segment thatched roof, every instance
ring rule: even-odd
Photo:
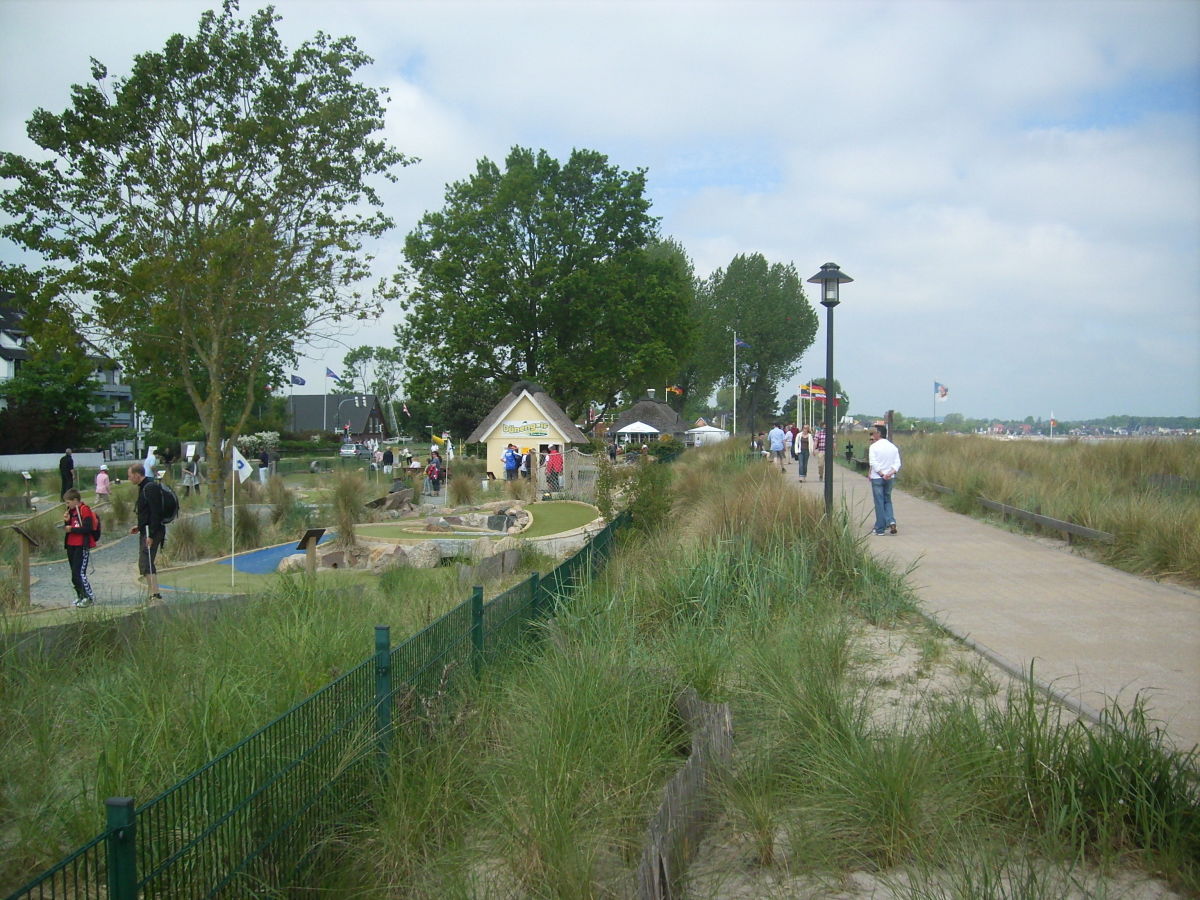
[[[563,436],[564,444],[588,443],[589,439],[570,419],[557,403],[549,396],[541,385],[535,382],[522,380],[515,383],[508,394],[499,402],[467,439],[468,443],[485,442],[524,395],[538,408],[542,415]]]
[[[676,411],[666,402],[650,398],[637,401],[633,406],[619,414],[612,426],[611,431],[616,432],[628,425],[639,421],[651,426],[662,434],[669,434],[681,437],[687,431],[687,426]]]

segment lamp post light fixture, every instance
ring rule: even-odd
[[[824,497],[826,518],[831,518],[833,501],[833,476],[834,454],[833,450],[835,394],[834,390],[833,343],[833,310],[839,303],[839,284],[853,282],[851,277],[842,272],[837,264],[830,262],[821,266],[820,272],[808,279],[808,283],[821,284],[821,304],[827,308],[826,341],[825,415],[824,478]]]

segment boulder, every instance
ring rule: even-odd
[[[276,571],[282,573],[304,571],[306,566],[306,553],[287,555],[281,559],[277,567]]]
[[[441,563],[441,554],[436,544],[431,541],[424,541],[408,545],[404,549],[408,565],[414,568],[436,568]]]

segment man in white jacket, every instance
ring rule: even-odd
[[[869,464],[868,477],[871,483],[875,512],[875,522],[873,530],[874,535],[897,534],[897,529],[892,502],[892,491],[895,478],[901,466],[900,454],[897,447],[886,438],[886,425],[875,424],[869,435]]]

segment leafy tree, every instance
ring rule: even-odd
[[[725,270],[718,270],[701,285],[702,331],[701,345],[707,349],[701,364],[706,376],[721,384],[732,383],[734,334],[749,347],[739,349],[737,356],[738,427],[752,431],[776,412],[776,386],[796,373],[802,355],[815,340],[818,318],[803,291],[803,285],[793,265],[771,264],[760,254],[737,255]]]
[[[415,282],[406,304],[409,320],[395,331],[410,374],[410,393],[421,400],[433,396],[425,391],[469,392],[470,397],[495,403],[518,379],[538,380],[572,417],[578,417],[592,401],[608,407],[628,385],[662,384],[676,369],[692,338],[688,312],[690,276],[677,253],[656,243],[656,220],[649,215],[644,171],[621,172],[596,151],[575,150],[565,164],[542,152],[517,147],[508,154],[503,171],[487,158],[480,160],[472,177],[448,186],[442,211],[427,213],[407,239],[405,251]]]
[[[102,437],[105,430],[90,406],[97,393],[91,375],[91,364],[70,354],[36,353],[20,365],[14,377],[0,385],[0,396],[7,404],[0,412],[0,453],[60,452],[67,447],[87,446]]]
[[[402,387],[402,360],[399,349],[365,345],[350,350],[343,358],[344,379],[350,382],[358,381],[363,393],[373,394],[379,399],[392,426],[398,430],[402,427],[395,401]]]
[[[0,232],[48,261],[41,269],[17,272],[36,306],[46,307],[79,297],[81,322],[109,338],[133,379],[181,382],[206,435],[209,460],[222,459],[222,437],[236,437],[251,415],[260,387],[294,359],[294,344],[322,323],[379,312],[379,299],[391,290],[382,282],[367,296],[359,288],[370,272],[363,244],[391,226],[369,181],[410,160],[373,135],[384,126],[381,92],[355,82],[354,71],[371,61],[349,39],[319,35],[290,53],[281,45],[271,7],[239,20],[237,0],[225,0],[220,13],[203,13],[195,37],[172,36],[161,51],[136,56],[130,75],[108,86],[106,68],[93,59],[91,84],[74,87],[71,106],[59,115],[38,109],[28,123],[28,136],[50,156],[44,161],[0,153],[0,175],[13,185],[0,197],[0,206],[13,218]],[[218,522],[224,497],[220,465],[210,466],[212,517]]]

